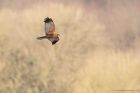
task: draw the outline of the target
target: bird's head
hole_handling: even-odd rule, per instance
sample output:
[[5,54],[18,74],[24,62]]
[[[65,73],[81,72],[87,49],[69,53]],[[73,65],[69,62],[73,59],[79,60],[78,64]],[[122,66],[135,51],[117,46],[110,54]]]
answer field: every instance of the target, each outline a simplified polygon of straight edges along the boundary
[[45,24],[46,23],[52,22],[54,21],[50,18],[48,17],[44,19]]

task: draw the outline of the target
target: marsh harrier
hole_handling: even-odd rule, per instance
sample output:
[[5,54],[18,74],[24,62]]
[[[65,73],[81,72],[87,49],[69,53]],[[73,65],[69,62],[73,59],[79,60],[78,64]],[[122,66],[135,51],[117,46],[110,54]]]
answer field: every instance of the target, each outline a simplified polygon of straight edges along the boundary
[[51,41],[52,45],[56,44],[59,40],[59,36],[58,38],[59,34],[56,33],[55,29],[55,25],[52,19],[48,17],[47,18],[46,17],[44,21],[45,23],[45,36],[38,37],[37,39],[41,40],[44,39],[49,39],[47,40]]

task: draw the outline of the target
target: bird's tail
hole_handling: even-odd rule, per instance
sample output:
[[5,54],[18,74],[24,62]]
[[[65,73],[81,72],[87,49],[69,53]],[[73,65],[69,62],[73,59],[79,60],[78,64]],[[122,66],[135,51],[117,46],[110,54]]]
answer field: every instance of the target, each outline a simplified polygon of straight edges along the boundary
[[37,37],[37,39],[41,40],[47,38],[46,36],[40,36],[42,37]]

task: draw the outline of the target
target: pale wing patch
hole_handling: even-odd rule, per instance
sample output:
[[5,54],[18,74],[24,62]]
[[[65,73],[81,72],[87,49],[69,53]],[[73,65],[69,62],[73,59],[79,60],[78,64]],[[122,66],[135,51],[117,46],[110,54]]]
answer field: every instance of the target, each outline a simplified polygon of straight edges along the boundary
[[50,23],[45,23],[45,33],[47,34],[49,31],[50,27]]
[[48,38],[48,40],[50,40],[52,42],[56,41],[55,40],[55,38],[51,37],[53,38]]
[[51,37],[53,38],[48,38],[48,40],[50,40],[52,42],[56,41],[57,39],[58,41],[58,37]]

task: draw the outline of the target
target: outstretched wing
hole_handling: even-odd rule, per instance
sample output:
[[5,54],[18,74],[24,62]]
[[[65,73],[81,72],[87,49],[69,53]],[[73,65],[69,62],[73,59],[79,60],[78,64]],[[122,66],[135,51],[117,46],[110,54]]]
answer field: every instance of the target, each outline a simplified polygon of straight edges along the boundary
[[52,19],[47,17],[47,19],[46,17],[44,21],[45,23],[45,33],[48,34],[53,34],[55,31],[55,25]]
[[47,39],[50,40],[52,43],[53,44],[57,43],[59,41],[59,37],[52,37]]
[[50,23],[45,23],[45,32],[47,35],[48,31],[49,33]]

